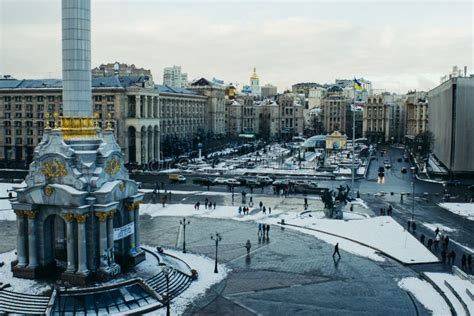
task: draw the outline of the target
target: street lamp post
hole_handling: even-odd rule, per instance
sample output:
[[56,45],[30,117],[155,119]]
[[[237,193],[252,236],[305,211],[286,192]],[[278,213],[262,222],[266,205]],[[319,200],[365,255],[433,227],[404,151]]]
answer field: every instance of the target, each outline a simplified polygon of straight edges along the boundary
[[355,173],[355,169],[354,171],[355,165],[355,112],[355,99],[354,102],[354,106],[352,116],[353,116],[352,135],[352,173],[351,190],[351,194],[352,200],[354,197],[354,191]]
[[412,215],[411,219],[413,223],[414,220],[414,214],[415,198],[415,176],[412,182]]
[[190,223],[191,222],[184,217],[182,218],[184,219],[180,220],[180,225],[184,226],[183,227],[183,253],[186,253],[186,246],[185,242],[186,234],[186,225],[189,225]]
[[166,283],[166,309],[167,307],[166,314],[168,316],[170,316],[170,304],[169,285],[169,276],[173,269],[173,268],[169,266],[163,265],[162,267],[162,271],[165,277]]
[[218,242],[222,240],[222,236],[218,233],[214,234],[216,235],[212,234],[211,235],[211,239],[214,240],[215,240],[215,244],[216,248],[215,253],[215,264],[214,273],[218,273],[217,261],[218,259]]

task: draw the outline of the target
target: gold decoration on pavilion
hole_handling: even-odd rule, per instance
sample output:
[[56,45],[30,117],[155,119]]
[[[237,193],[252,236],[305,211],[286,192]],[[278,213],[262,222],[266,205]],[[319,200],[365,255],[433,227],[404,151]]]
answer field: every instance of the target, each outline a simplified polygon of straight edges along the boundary
[[119,159],[114,158],[112,159],[107,161],[106,165],[105,170],[106,173],[113,176],[114,175],[119,172],[121,168],[121,164]]
[[109,211],[108,216],[109,219],[113,219],[114,216],[117,211],[116,209],[111,209],[113,210]]
[[113,130],[111,120],[112,116],[110,112],[108,113],[107,114],[107,119],[106,126],[106,130],[112,131]]
[[59,114],[58,112],[54,112],[53,114],[54,122],[54,129],[58,129],[59,127]]
[[63,216],[63,217],[66,222],[72,222],[74,219],[74,214],[72,213],[68,213]]
[[125,206],[129,211],[133,211],[137,209],[139,209],[140,202],[136,201],[137,202],[127,203],[126,202]]
[[82,224],[86,222],[88,215],[89,214],[78,214],[74,215],[74,216],[78,223]]
[[108,217],[108,213],[104,212],[95,212],[95,216],[99,219],[100,222],[104,222]]
[[35,219],[37,214],[37,212],[32,210],[28,211],[25,211],[24,213],[27,217],[29,219]]
[[17,217],[22,218],[26,216],[25,212],[26,212],[25,210],[21,210],[17,209],[18,210],[14,210],[14,211],[17,216]]
[[44,129],[49,130],[51,129],[50,123],[49,118],[50,120],[50,116],[49,112],[46,112],[44,115],[45,125]]
[[62,177],[68,175],[68,173],[66,167],[65,162],[64,162],[57,160],[50,160],[42,163],[42,167],[41,171],[44,176],[49,177]]
[[126,188],[125,182],[121,181],[119,184],[119,190],[122,192],[126,191],[125,190],[125,186]]
[[60,124],[62,133],[65,140],[78,139],[90,139],[97,138],[98,114],[94,114],[94,117],[66,117],[64,116],[60,117]]
[[48,185],[44,187],[44,191],[45,195],[49,197],[53,195],[54,191],[55,191],[53,187],[49,185]]

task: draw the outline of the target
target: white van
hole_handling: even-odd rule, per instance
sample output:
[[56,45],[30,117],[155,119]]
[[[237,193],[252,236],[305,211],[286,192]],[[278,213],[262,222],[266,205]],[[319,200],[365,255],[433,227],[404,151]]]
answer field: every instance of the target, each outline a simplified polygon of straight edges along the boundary
[[273,179],[267,176],[257,176],[257,181],[261,183],[262,184],[271,184],[273,183]]

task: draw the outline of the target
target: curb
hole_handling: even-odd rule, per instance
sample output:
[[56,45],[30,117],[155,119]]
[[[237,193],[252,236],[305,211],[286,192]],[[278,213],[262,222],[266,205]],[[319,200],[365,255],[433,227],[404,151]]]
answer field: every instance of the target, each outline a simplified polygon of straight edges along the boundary
[[437,284],[428,277],[426,275],[424,272],[420,272],[419,274],[421,278],[431,284],[436,291],[440,294],[445,301],[449,307],[452,315],[455,316],[457,316],[457,314],[451,302],[447,297],[445,293],[441,290]]

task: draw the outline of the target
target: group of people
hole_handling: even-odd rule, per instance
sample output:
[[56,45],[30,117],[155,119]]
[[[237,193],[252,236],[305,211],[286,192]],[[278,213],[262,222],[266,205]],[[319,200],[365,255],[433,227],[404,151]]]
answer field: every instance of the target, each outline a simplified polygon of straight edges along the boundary
[[[260,201],[259,204],[260,211],[262,211],[265,215],[267,210],[267,209],[265,205],[264,205],[262,201]],[[271,214],[271,207],[269,207],[268,210],[269,214]]]
[[[436,251],[441,247],[441,259],[443,264],[445,263],[455,265],[456,253],[452,248],[449,252],[449,242],[450,240],[448,235],[443,235],[440,231],[438,227],[434,232],[436,237],[428,239],[427,246],[430,250],[432,246],[434,251]],[[461,269],[470,271],[472,268],[472,254],[467,254],[463,253],[461,257]],[[423,245],[425,240],[425,235],[421,234],[420,240]]]
[[[207,198],[206,197],[204,204],[205,209],[210,209],[208,210],[214,209],[215,211],[216,207],[216,202],[212,202]],[[199,210],[201,204],[199,200],[198,202],[194,204],[194,208],[195,210]]]
[[392,216],[393,210],[392,206],[390,204],[386,211],[385,208],[381,208],[380,211],[380,215],[383,216]]
[[246,206],[239,206],[238,211],[240,216],[243,212],[243,215],[248,215],[250,211],[250,208]]
[[259,223],[258,226],[258,237],[261,238],[261,237],[266,238],[264,237],[269,238],[269,235],[270,225],[266,224]]

